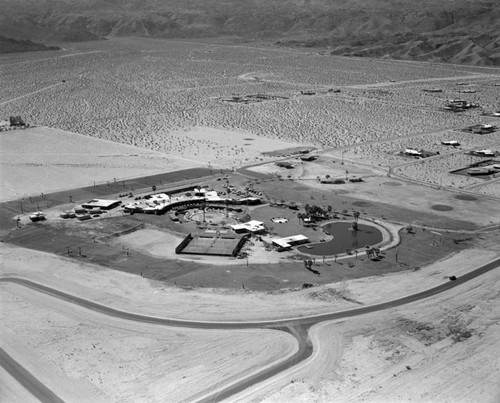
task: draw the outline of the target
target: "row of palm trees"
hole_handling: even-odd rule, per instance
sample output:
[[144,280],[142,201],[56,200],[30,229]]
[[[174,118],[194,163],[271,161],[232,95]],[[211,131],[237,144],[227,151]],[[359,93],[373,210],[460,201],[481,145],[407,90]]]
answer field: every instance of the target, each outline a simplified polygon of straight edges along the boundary
[[[313,205],[305,204],[305,213],[300,212],[296,214],[299,221],[299,223],[304,221],[304,219],[325,219],[330,217],[332,213],[333,209],[331,205],[327,206],[326,210],[318,206]],[[353,229],[356,230],[358,229],[358,221],[361,213],[357,211],[353,211],[354,222],[353,225]]]

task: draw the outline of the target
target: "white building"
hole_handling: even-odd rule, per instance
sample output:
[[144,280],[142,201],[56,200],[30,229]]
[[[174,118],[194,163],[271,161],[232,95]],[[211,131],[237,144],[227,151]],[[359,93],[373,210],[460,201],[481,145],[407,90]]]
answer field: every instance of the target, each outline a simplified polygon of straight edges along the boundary
[[253,220],[243,223],[237,224],[229,226],[237,233],[242,233],[246,232],[255,233],[261,232],[265,230],[264,223],[259,221]]
[[289,249],[293,246],[308,243],[309,241],[308,237],[307,237],[303,235],[293,235],[295,236],[291,236],[283,238],[273,239],[272,241],[273,245],[277,246],[279,252],[280,251],[281,251]]
[[412,149],[405,149],[404,154],[409,156],[420,157],[422,156],[422,153],[416,150]]

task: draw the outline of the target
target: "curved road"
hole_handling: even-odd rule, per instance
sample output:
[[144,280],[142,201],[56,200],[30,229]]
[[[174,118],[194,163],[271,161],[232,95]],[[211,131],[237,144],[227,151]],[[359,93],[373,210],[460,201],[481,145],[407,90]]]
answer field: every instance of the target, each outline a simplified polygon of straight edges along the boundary
[[[202,329],[253,329],[258,328],[285,331],[292,334],[298,341],[299,347],[297,352],[287,359],[229,385],[216,393],[210,392],[203,392],[191,397],[190,401],[210,402],[223,400],[257,383],[265,380],[295,365],[309,357],[312,353],[313,349],[308,333],[309,328],[315,324],[326,321],[357,316],[373,312],[389,309],[431,297],[463,284],[494,269],[500,267],[500,259],[497,259],[458,278],[454,281],[448,281],[440,285],[424,291],[401,298],[383,303],[346,311],[275,320],[243,322],[233,321],[218,322],[182,320],[143,315],[120,310],[72,295],[56,289],[22,278],[8,276],[0,277],[0,282],[17,284],[93,311],[125,320],[158,325]],[[31,383],[36,385],[28,390],[41,400],[46,401],[47,388],[41,388],[33,382],[34,377],[30,374],[18,371],[11,371],[0,354],[0,362],[11,375],[24,385],[23,378],[29,378]]]

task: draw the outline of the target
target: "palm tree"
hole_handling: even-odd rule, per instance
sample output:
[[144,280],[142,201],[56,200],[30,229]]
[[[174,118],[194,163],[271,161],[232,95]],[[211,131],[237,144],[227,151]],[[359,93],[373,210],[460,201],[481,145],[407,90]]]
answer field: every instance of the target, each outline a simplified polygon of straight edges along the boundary
[[367,258],[371,260],[373,255],[373,252],[370,246],[368,245],[366,246],[365,246]]
[[360,214],[358,211],[353,211],[353,216],[355,220],[356,225],[357,224]]
[[308,218],[311,214],[311,207],[310,205],[306,203],[305,206],[305,213],[307,217],[308,215]]
[[354,222],[352,227],[355,231],[358,230],[358,221],[360,213],[357,211],[353,211]]

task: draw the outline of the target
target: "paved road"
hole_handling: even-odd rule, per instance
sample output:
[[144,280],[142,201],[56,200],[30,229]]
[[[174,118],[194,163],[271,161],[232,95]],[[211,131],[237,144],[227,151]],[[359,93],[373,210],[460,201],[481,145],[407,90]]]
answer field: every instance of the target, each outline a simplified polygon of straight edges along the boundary
[[0,347],[0,365],[28,391],[35,397],[42,402],[48,402],[53,403],[64,402],[60,398],[37,379],[2,349]]
[[[298,340],[299,348],[297,352],[286,360],[231,384],[215,393],[208,391],[192,396],[189,401],[209,402],[220,401],[240,392],[257,383],[261,382],[290,368],[306,359],[312,354],[313,348],[307,332],[311,326],[321,322],[357,316],[397,307],[431,297],[461,285],[492,270],[500,267],[500,258],[457,278],[455,281],[447,281],[440,285],[430,289],[398,299],[379,304],[346,311],[275,320],[243,322],[233,321],[216,322],[183,320],[142,315],[120,310],[72,295],[26,279],[15,277],[0,277],[0,282],[17,284],[93,311],[125,320],[158,325],[202,329],[222,329],[226,330],[237,329],[271,329],[289,332]],[[15,377],[22,383],[24,376],[21,372]]]

